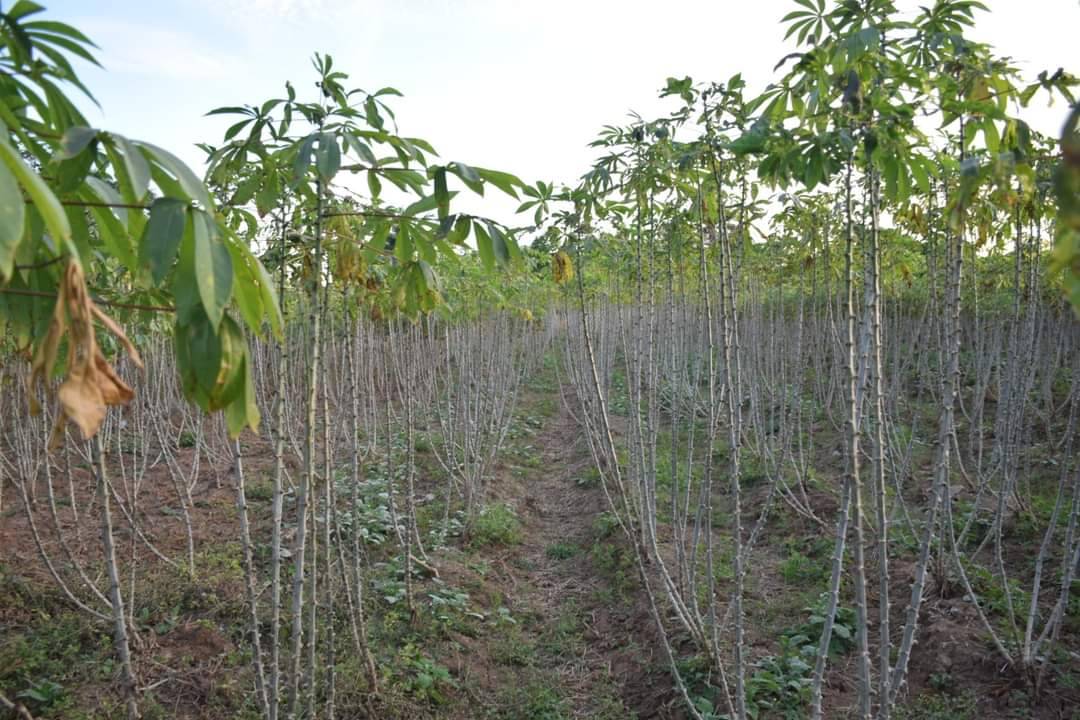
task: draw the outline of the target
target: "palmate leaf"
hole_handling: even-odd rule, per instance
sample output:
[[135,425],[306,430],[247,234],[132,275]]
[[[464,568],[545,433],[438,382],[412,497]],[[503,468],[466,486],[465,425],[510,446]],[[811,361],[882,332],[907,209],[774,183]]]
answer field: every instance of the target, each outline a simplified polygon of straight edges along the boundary
[[340,169],[341,159],[340,149],[335,136],[331,133],[323,132],[318,135],[318,147],[316,153],[316,166],[320,176],[325,182],[330,182]]
[[377,173],[373,170],[367,172],[367,183],[370,194],[373,200],[376,200],[381,196],[382,184]]
[[416,148],[434,156],[438,156],[438,153],[432,145],[427,141],[423,139],[414,137],[402,138]]
[[[110,213],[119,225],[126,230],[133,229],[131,222],[135,214],[123,206],[125,201],[113,186],[96,175],[90,175],[85,178],[85,187],[74,195],[88,201],[103,203],[111,207],[104,207],[96,208]],[[141,220],[141,212],[138,216]]]
[[124,166],[131,189],[134,203],[141,202],[148,192],[151,176],[149,163],[144,155],[135,144],[124,137],[114,133],[109,134],[123,155]]
[[220,239],[217,225],[204,211],[194,210],[192,214],[194,237],[194,268],[199,294],[204,309],[214,329],[218,328],[231,295],[233,278],[233,269],[230,254]]
[[[435,169],[433,174],[434,184],[434,197],[436,201],[438,212],[438,217],[442,220],[447,220],[449,213],[449,207],[450,197],[447,187],[446,169],[442,167]],[[446,232],[440,232],[445,236]]]
[[364,110],[367,122],[371,126],[381,130],[384,126],[384,121],[379,110],[379,104],[373,97],[369,97],[364,104]]
[[471,226],[471,219],[465,216],[459,216],[454,222],[452,230],[447,234],[447,242],[453,246],[459,246],[464,245],[465,241],[468,236]]
[[[130,269],[133,273],[138,266],[137,257],[137,251],[131,244],[132,236],[125,224],[119,220],[114,212],[108,208],[91,207],[88,214],[93,218],[97,233],[108,253],[114,257],[126,268]],[[92,194],[84,191],[79,194],[89,198],[93,198]]]
[[1054,268],[1063,273],[1066,294],[1077,316],[1080,317],[1080,104],[1076,104],[1072,109],[1063,127],[1060,142],[1062,159],[1054,177],[1054,188],[1058,202],[1057,237],[1053,255]]
[[6,165],[0,163],[0,278],[7,280],[12,275],[16,253],[24,234],[26,207],[16,179]]
[[259,413],[255,403],[247,344],[240,326],[228,315],[223,318],[219,328],[215,331],[205,313],[196,312],[185,322],[178,322],[174,328],[174,337],[177,365],[183,391],[186,397],[208,412],[225,409],[230,434],[237,435],[245,427],[258,428]]
[[242,106],[224,106],[208,111],[205,115],[210,116],[222,114],[240,114],[254,116],[255,112],[250,108]]
[[[42,12],[44,8],[36,3],[19,0],[6,13],[0,12],[0,20],[6,47],[14,65],[20,69],[33,65],[33,82],[47,91],[48,103],[34,102],[42,118],[82,118],[74,106],[47,77],[53,77],[76,87],[97,105],[96,99],[79,78],[65,55],[69,53],[95,65],[100,65],[88,48],[96,47],[87,37],[70,26],[57,22],[25,19]],[[33,94],[28,85],[17,79],[15,85],[21,93],[29,97]],[[57,124],[60,128],[79,123],[65,122]]]
[[166,197],[156,199],[150,209],[150,219],[146,225],[140,244],[140,263],[149,266],[154,283],[160,283],[171,268],[182,239],[187,218],[187,203],[175,198]]
[[98,130],[93,128],[78,126],[73,126],[66,130],[60,140],[60,148],[55,156],[62,160],[68,160],[73,158],[80,154],[98,135]]
[[346,144],[346,146],[364,161],[371,166],[377,166],[378,160],[372,151],[370,146],[354,133],[348,132],[343,134]]
[[226,132],[223,140],[229,141],[242,131],[247,126],[254,121],[254,118],[248,118],[239,121],[230,126]]
[[[211,179],[239,202],[254,199],[261,214],[270,213],[285,193],[266,194],[253,178],[268,177],[267,162],[292,167],[291,184],[296,193],[287,193],[295,212],[293,221],[307,222],[313,200],[313,169],[325,181],[344,171],[363,173],[376,209],[385,182],[416,197],[401,204],[403,209],[386,209],[405,218],[385,222],[364,221],[363,234],[370,235],[363,254],[377,278],[401,277],[400,269],[422,261],[432,266],[443,258],[458,262],[461,251],[453,248],[462,245],[471,230],[481,239],[482,252],[490,251],[491,266],[510,263],[520,252],[511,232],[494,223],[451,214],[450,205],[457,193],[448,187],[451,174],[480,195],[489,183],[515,198],[525,183],[510,173],[458,163],[435,167],[428,165],[428,158],[436,154],[434,147],[423,139],[398,136],[390,121],[393,112],[376,97],[398,94],[391,90],[370,94],[340,85],[346,76],[332,68],[330,59],[321,55],[315,60],[325,92],[321,103],[301,103],[290,88],[288,99],[263,103],[262,117],[272,108],[285,117],[297,112],[320,129],[298,138],[278,137],[276,146],[268,142],[261,153],[248,150],[234,158],[212,148],[216,165]],[[246,324],[253,325],[260,311],[268,312],[277,305],[257,290],[262,286],[272,293],[272,283],[259,283],[239,259],[238,247],[225,239],[232,262],[234,279],[231,296]],[[402,307],[406,299],[413,310],[425,309],[432,297],[414,291],[393,299],[389,306]],[[238,229],[254,221],[244,209],[226,208],[224,227]],[[217,109],[219,114],[238,114],[237,122],[253,121],[256,105]],[[190,274],[200,279],[206,274],[194,270],[196,239],[193,230]],[[401,289],[416,288],[416,280],[403,279],[394,286]],[[198,306],[206,305],[206,288],[201,288]],[[226,132],[233,137],[242,136],[243,126]],[[391,227],[396,232],[391,243],[384,242]],[[184,274],[184,263],[176,265],[176,274]],[[392,256],[398,262],[394,267],[386,264]]]
[[517,187],[525,188],[525,184],[517,177],[509,173],[476,167],[475,171],[478,176],[486,182],[490,183],[512,197],[518,200],[518,195],[515,189]]
[[[150,279],[158,286],[170,275],[177,325],[189,326],[199,320],[222,349],[216,375],[210,365],[199,365],[197,391],[208,410],[222,409],[240,399],[241,412],[231,413],[229,427],[236,430],[238,416],[251,428],[258,424],[242,331],[225,310],[235,295],[245,322],[257,332],[266,317],[274,334],[281,335],[281,315],[268,273],[246,248],[233,253],[213,215],[213,198],[203,181],[176,156],[163,148],[90,127],[66,94],[72,86],[94,99],[75,73],[71,57],[97,65],[89,38],[68,25],[38,18],[42,6],[22,0],[0,10],[0,60],[8,71],[0,104],[0,279],[6,287],[22,288],[50,296],[16,301],[0,299],[4,314],[32,310],[39,326],[4,317],[13,337],[41,351],[41,328],[59,304],[51,295],[88,296],[83,276],[112,277],[118,265],[133,274],[134,285],[123,284],[138,297]],[[70,410],[87,398],[87,383],[69,374],[60,400],[84,430],[96,428],[97,409],[93,417]],[[328,143],[322,144],[318,170],[331,176],[337,169]],[[57,259],[66,262],[65,277],[75,279],[57,286]],[[146,213],[140,208],[154,183],[158,195]],[[269,101],[260,112],[265,116],[283,101]],[[251,115],[259,116],[253,108],[225,108]],[[101,390],[109,397],[118,393],[118,384]],[[196,360],[186,342],[187,368]],[[158,292],[161,303],[169,301],[167,290]],[[91,352],[82,359],[97,362]],[[180,367],[186,366],[177,347]],[[99,320],[112,329],[112,320]]]
[[267,320],[271,333],[279,339],[283,337],[283,321],[274,283],[264,267],[245,244],[238,238],[230,234],[222,238],[232,258],[235,277],[233,287],[234,298],[249,329],[257,335],[262,334],[261,324],[264,317]]
[[443,199],[436,194],[423,197],[410,205],[403,210],[402,214],[410,217],[419,215],[437,209],[442,213],[443,206],[448,210],[449,206],[449,201],[457,195],[457,191],[447,193]]
[[412,225],[410,222],[401,222],[398,226],[398,230],[397,235],[394,241],[394,254],[398,261],[403,264],[409,263],[413,260],[414,248]]
[[477,250],[482,263],[486,270],[490,271],[494,269],[495,265],[495,253],[491,236],[479,221],[474,221],[472,224],[474,236],[476,240]]
[[0,133],[0,161],[30,197],[35,207],[41,215],[49,232],[57,246],[64,248],[73,255],[78,255],[78,251],[72,242],[70,224],[62,206],[53,192],[44,181],[23,159],[20,155],[9,143],[5,133]]
[[476,169],[463,163],[454,161],[447,166],[448,170],[460,179],[474,192],[480,195],[484,195],[483,181]]
[[198,312],[202,312],[200,296],[196,278],[194,258],[195,249],[193,213],[189,207],[185,214],[185,226],[172,278],[171,289],[176,311],[177,323],[181,325],[189,323]]
[[305,138],[298,146],[293,160],[292,171],[292,187],[296,189],[305,179],[310,166],[315,144],[318,137],[318,133],[312,133]]
[[145,150],[155,162],[155,164],[167,171],[178,183],[183,195],[197,202],[204,209],[211,209],[213,205],[208,190],[203,183],[185,163],[168,151],[149,143],[142,141],[134,141],[137,147]]
[[492,248],[496,259],[500,265],[505,265],[509,263],[511,256],[510,244],[506,236],[498,225],[487,221],[486,225],[492,240]]
[[261,420],[261,416],[257,404],[250,363],[250,356],[245,344],[239,378],[242,383],[235,397],[225,410],[227,426],[230,434],[234,437],[238,436],[245,427],[249,427],[253,432],[257,432]]
[[826,10],[824,0],[795,0],[795,3],[807,9],[791,11],[781,19],[781,24],[790,23],[789,27],[784,37],[785,41],[797,32],[797,43],[801,45],[811,39],[821,38],[824,29]]
[[413,192],[419,194],[423,194],[426,184],[426,177],[417,172],[412,170],[402,170],[395,167],[394,171],[387,171],[381,176],[399,189],[405,192]]

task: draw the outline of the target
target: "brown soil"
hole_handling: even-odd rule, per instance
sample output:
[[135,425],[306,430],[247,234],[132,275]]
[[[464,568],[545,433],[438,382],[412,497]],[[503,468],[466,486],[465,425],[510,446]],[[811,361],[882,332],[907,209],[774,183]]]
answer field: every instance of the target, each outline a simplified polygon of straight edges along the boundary
[[[455,672],[477,679],[485,700],[495,703],[506,697],[506,681],[522,683],[549,682],[563,702],[561,718],[675,718],[683,715],[669,711],[673,698],[665,662],[654,642],[655,630],[644,604],[639,601],[636,575],[628,575],[628,592],[613,588],[594,561],[591,550],[596,540],[595,519],[608,508],[601,487],[582,483],[593,463],[579,428],[562,402],[556,415],[545,420],[538,434],[529,442],[541,452],[541,461],[516,480],[505,473],[493,487],[495,499],[513,505],[522,523],[522,543],[505,548],[484,550],[494,569],[486,579],[501,589],[504,604],[519,621],[523,644],[538,647],[539,677],[532,667],[508,673],[491,647],[472,640],[451,666]],[[571,637],[553,647],[551,635],[560,622],[572,624]],[[528,710],[503,716],[526,719]],[[562,557],[558,548],[574,554]],[[535,398],[524,397],[526,407]]]
[[[445,585],[469,589],[471,603],[489,615],[504,606],[514,623],[474,634],[455,633],[443,647],[424,648],[450,670],[458,685],[444,705],[385,712],[380,717],[521,720],[537,716],[528,703],[545,689],[552,691],[561,717],[613,720],[631,717],[676,720],[685,718],[631,564],[622,583],[614,581],[592,551],[596,541],[595,520],[607,507],[601,487],[580,483],[593,463],[579,428],[562,401],[529,442],[540,454],[539,462],[518,469],[505,459],[491,488],[495,500],[513,505],[523,525],[520,545],[449,551],[433,558]],[[223,718],[235,715],[233,700],[249,692],[249,672],[241,657],[247,641],[235,633],[236,618],[243,618],[243,592],[234,567],[217,565],[239,560],[238,525],[228,465],[212,469],[207,462],[195,488],[192,522],[201,571],[193,582],[152,557],[142,542],[133,542],[125,520],[114,510],[119,552],[128,560],[134,552],[142,569],[136,612],[147,609],[133,653],[141,687],[149,687],[169,718]],[[1020,675],[1003,666],[987,641],[972,608],[961,596],[942,597],[932,585],[925,600],[903,705],[938,696],[972,696],[980,720],[1026,717],[1044,720],[1075,717],[1080,691],[1060,686],[1050,674],[1040,703],[1031,703]],[[8,643],[71,611],[42,563],[21,504],[8,485],[0,518],[0,653]],[[796,521],[780,529],[768,524],[756,545],[749,578],[747,623],[753,659],[776,650],[776,632],[802,621],[802,615],[776,618],[768,607],[791,588],[784,585],[777,567],[785,559],[784,535],[831,536],[831,530]],[[182,562],[186,555],[186,536],[176,494],[164,465],[150,469],[139,494],[140,524],[165,555]],[[71,540],[69,549],[103,591],[100,546],[92,478],[84,468],[73,473],[79,523],[66,505],[59,508],[59,525]],[[854,656],[850,654],[831,663],[827,691],[827,717],[845,718],[854,706]],[[63,556],[41,487],[36,522],[44,547],[75,589],[79,582]],[[80,707],[93,707],[121,696],[116,672],[69,688]],[[899,635],[911,574],[901,561],[892,562],[893,632]],[[249,486],[265,472],[270,456],[265,442],[247,438],[244,451]],[[831,525],[837,500],[827,492],[814,491],[811,498],[816,514]],[[109,657],[107,627],[84,631],[83,647]],[[250,502],[255,536],[265,534],[268,505]],[[755,521],[761,489],[748,491],[746,526]],[[1080,662],[1074,652],[1063,669],[1080,677]],[[191,467],[191,449],[178,450],[180,467]],[[541,397],[526,393],[522,407],[538,405]],[[54,477],[58,495],[68,492],[65,479]],[[817,446],[823,455],[832,451],[823,440]],[[772,514],[791,512],[778,502]],[[91,594],[76,588],[79,597],[89,601]],[[1027,557],[1008,559],[1020,567]],[[21,688],[2,688],[10,697]],[[490,568],[478,573],[477,562]]]

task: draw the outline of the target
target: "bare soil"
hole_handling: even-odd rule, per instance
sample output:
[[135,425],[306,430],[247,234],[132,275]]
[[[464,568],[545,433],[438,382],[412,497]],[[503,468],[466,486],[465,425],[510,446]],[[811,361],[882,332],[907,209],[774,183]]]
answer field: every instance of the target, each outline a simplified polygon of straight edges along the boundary
[[[592,461],[581,432],[563,399],[552,405],[549,391],[529,390],[521,400],[522,414],[545,406],[549,411],[527,442],[534,454],[526,459],[506,453],[491,484],[492,500],[513,506],[522,526],[519,544],[450,547],[433,557],[440,574],[437,586],[466,589],[471,608],[489,619],[482,624],[454,626],[421,649],[449,670],[455,685],[444,689],[442,702],[419,701],[414,697],[388,698],[373,717],[462,720],[679,719],[687,716],[674,692],[653,622],[641,598],[635,568],[610,549],[619,539],[601,537],[596,520],[607,509],[603,489],[589,480]],[[138,560],[140,592],[131,611],[138,634],[133,653],[140,686],[161,718],[237,718],[250,691],[235,500],[229,466],[209,467],[206,462],[195,488],[192,519],[200,570],[194,580],[156,560],[114,511],[120,555]],[[20,667],[45,668],[70,696],[67,705],[41,716],[87,718],[120,717],[120,687],[106,628],[74,612],[42,563],[24,510],[8,485],[0,523],[0,692],[11,699],[24,689]],[[924,605],[901,717],[1059,720],[1080,717],[1080,691],[1065,680],[1080,677],[1080,656],[1067,653],[1039,699],[1030,698],[1025,680],[994,655],[969,601],[930,586]],[[777,505],[755,548],[748,586],[747,614],[752,660],[777,651],[779,632],[802,620],[803,608],[780,571],[791,538],[811,540],[832,535]],[[139,519],[151,540],[170,558],[185,558],[186,538],[175,492],[163,465],[150,470],[140,489]],[[99,528],[89,521],[95,501],[92,475],[83,466],[72,471],[79,521],[64,502],[58,508],[59,526],[71,541],[68,549],[102,588]],[[854,656],[847,655],[832,662],[827,689],[828,717],[844,718],[854,710]],[[38,534],[46,550],[69,581],[76,577],[56,536],[43,488],[39,488]],[[903,560],[893,560],[893,631],[899,633],[911,581]],[[268,477],[270,458],[266,442],[252,440],[244,445],[249,487]],[[256,543],[266,540],[270,503],[249,501]],[[816,513],[828,522],[836,511],[836,497],[818,489],[810,496]],[[376,648],[380,666],[393,677],[397,647]],[[762,493],[748,490],[746,525],[755,521]],[[66,479],[54,477],[59,497],[67,493]],[[180,449],[180,465],[190,464],[192,449]],[[1008,558],[1019,574],[1027,557]],[[827,455],[829,446],[823,439],[817,447]],[[72,583],[81,599],[90,595]]]

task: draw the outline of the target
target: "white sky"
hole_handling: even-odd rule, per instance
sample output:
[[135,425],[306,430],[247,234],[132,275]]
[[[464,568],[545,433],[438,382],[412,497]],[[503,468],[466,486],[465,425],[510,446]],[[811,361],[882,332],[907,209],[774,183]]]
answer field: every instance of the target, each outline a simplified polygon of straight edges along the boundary
[[[99,57],[108,72],[87,68],[82,77],[101,102],[103,113],[88,107],[88,118],[98,126],[167,147],[198,168],[203,157],[195,142],[219,142],[227,122],[202,116],[212,107],[257,102],[283,94],[286,78],[302,93],[314,92],[310,57],[314,51],[330,53],[353,85],[369,90],[391,84],[406,95],[391,99],[403,134],[430,140],[443,158],[513,172],[529,183],[539,179],[572,182],[586,170],[592,157],[586,145],[604,124],[624,124],[630,109],[652,118],[673,106],[656,99],[666,77],[691,75],[696,81],[724,80],[741,70],[753,95],[773,78],[772,66],[793,47],[784,43],[779,18],[797,6],[790,0],[736,2],[729,0],[534,0],[189,0],[183,3],[152,0],[45,0],[50,18],[67,22],[86,32],[101,47]],[[980,14],[974,37],[1015,58],[1028,77],[1061,66],[1080,75],[1080,0],[984,0],[992,12]],[[1027,119],[1038,129],[1056,134],[1066,111],[1060,101],[1053,109],[1035,108]],[[461,206],[514,224],[513,202],[470,203]],[[898,0],[900,8],[914,8],[918,2]]]

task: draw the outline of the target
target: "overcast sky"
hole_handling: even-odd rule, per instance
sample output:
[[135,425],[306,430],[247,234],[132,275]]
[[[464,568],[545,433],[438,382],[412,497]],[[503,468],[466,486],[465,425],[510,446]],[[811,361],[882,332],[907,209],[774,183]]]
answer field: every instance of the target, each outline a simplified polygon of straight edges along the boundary
[[[87,109],[89,119],[98,126],[167,147],[198,168],[203,156],[194,143],[220,141],[226,121],[203,116],[212,107],[256,102],[282,95],[287,78],[303,93],[313,93],[312,52],[328,52],[350,77],[350,86],[372,90],[390,84],[406,96],[391,99],[403,134],[429,139],[444,158],[513,172],[529,182],[539,179],[572,182],[586,170],[592,158],[586,146],[603,124],[623,124],[630,109],[651,117],[672,106],[656,99],[666,77],[691,75],[696,81],[724,80],[741,70],[754,94],[773,78],[772,67],[791,47],[784,44],[780,18],[795,7],[793,0],[532,0],[183,0],[44,0],[50,17],[83,29],[99,46],[104,71],[87,67],[82,76],[103,107]],[[980,14],[974,37],[1013,57],[1028,76],[1061,66],[1080,75],[1080,0],[984,0],[992,12]],[[1052,109],[1036,108],[1028,119],[1040,130],[1056,133],[1065,114],[1061,103]],[[506,202],[480,207],[470,207],[510,221]],[[919,3],[899,0],[898,6],[911,9]]]

